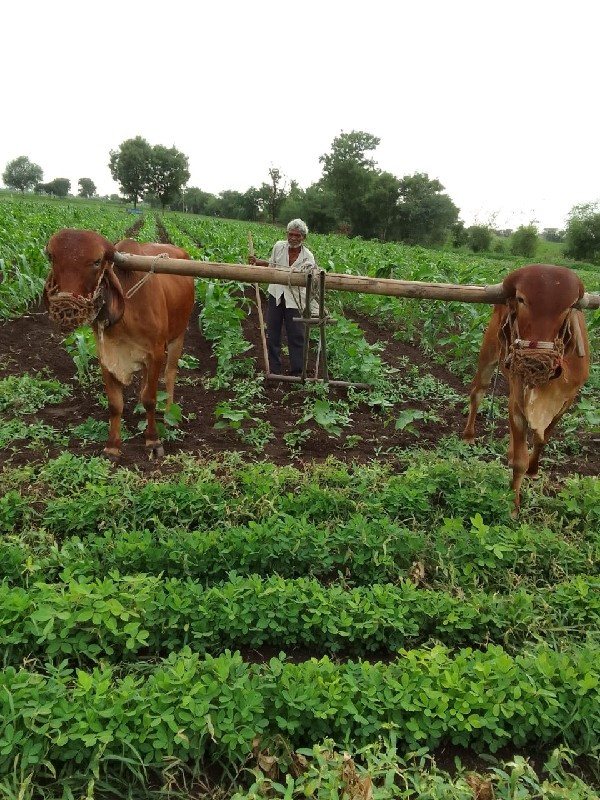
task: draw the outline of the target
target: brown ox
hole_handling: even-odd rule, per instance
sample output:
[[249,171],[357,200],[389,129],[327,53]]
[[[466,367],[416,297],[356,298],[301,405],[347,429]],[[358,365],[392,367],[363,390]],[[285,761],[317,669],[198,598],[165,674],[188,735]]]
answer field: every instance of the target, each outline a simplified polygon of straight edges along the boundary
[[[470,413],[462,437],[471,443],[474,439],[476,413],[499,361],[509,387],[509,418],[510,438],[508,461],[513,468],[514,516],[519,512],[520,490],[524,475],[537,476],[541,452],[553,428],[573,402],[579,390],[588,378],[590,365],[589,343],[583,313],[573,307],[584,294],[583,284],[575,273],[564,267],[539,264],[532,264],[513,271],[502,281],[507,298],[506,304],[495,306],[481,346],[477,370],[470,393]],[[531,429],[533,441],[532,452],[528,453],[528,433]]]
[[178,363],[189,318],[194,302],[194,282],[192,277],[162,274],[151,274],[121,269],[113,263],[115,251],[144,255],[158,256],[163,252],[174,258],[190,258],[185,251],[172,245],[154,244],[139,244],[132,240],[124,240],[114,245],[98,233],[86,230],[64,229],[51,236],[46,249],[52,266],[44,291],[44,302],[52,320],[58,322],[63,330],[72,330],[81,325],[92,324],[109,405],[110,427],[104,454],[111,458],[118,458],[121,448],[121,418],[123,407],[123,387],[130,383],[135,372],[142,371],[140,398],[147,415],[146,446],[150,459],[164,454],[156,422],[156,408],[159,377],[166,353],[165,380],[169,403],[173,402],[174,387]]

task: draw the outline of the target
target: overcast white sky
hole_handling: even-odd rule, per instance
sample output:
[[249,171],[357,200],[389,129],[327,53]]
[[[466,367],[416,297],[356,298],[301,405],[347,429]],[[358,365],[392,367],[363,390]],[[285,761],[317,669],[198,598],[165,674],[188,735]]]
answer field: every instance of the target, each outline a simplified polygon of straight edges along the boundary
[[92,4],[81,0],[4,2],[0,14],[3,71],[0,134],[0,174],[11,159],[24,154],[44,169],[44,180],[68,176],[76,193],[79,177],[91,177],[101,194],[118,191],[108,169],[109,151],[138,134],[151,143],[177,147],[189,157],[192,185],[215,194],[230,188],[242,191],[266,181],[272,165],[305,188],[321,176],[320,155],[330,151],[333,140],[341,131],[362,130],[381,138],[373,155],[379,167],[400,177],[420,171],[440,180],[468,223],[494,221],[501,228],[537,221],[540,227],[562,227],[572,205],[600,199],[599,119],[600,69],[598,0],[361,0],[307,0],[293,4],[280,0],[212,0],[208,2],[109,0]]

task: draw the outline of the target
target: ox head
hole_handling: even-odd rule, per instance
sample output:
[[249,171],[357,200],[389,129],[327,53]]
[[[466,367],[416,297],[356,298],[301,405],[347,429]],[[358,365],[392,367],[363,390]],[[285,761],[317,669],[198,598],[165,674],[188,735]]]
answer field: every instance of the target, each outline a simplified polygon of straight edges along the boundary
[[519,334],[522,339],[541,341],[554,341],[558,336],[572,307],[584,296],[584,287],[578,276],[566,267],[540,264],[532,264],[513,271],[502,282],[510,311],[517,317]]
[[71,229],[64,229],[53,235],[48,242],[46,252],[51,264],[51,270],[44,289],[43,300],[52,320],[58,322],[63,329],[72,330],[79,326],[97,321],[105,325],[112,325],[120,319],[124,312],[124,297],[122,287],[114,271],[113,262],[115,249],[112,243],[94,231]]
[[[500,334],[506,339],[508,355],[506,365],[512,360],[514,369],[524,377],[527,384],[532,385],[545,382],[562,374],[562,356],[578,329],[576,322],[572,323],[573,306],[584,296],[584,287],[578,276],[566,267],[540,264],[532,264],[513,271],[502,281],[508,307],[508,316]],[[582,342],[577,342],[578,349]]]

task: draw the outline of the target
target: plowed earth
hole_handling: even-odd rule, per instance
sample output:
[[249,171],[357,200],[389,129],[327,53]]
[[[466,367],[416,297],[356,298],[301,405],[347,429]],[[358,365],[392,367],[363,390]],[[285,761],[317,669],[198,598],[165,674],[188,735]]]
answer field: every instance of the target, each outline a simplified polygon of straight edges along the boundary
[[[216,404],[234,397],[231,390],[206,390],[201,379],[215,375],[216,363],[198,325],[198,309],[194,308],[183,350],[199,360],[195,370],[180,370],[175,399],[186,418],[181,424],[182,440],[165,442],[165,454],[173,454],[182,451],[207,455],[233,450],[246,453],[249,460],[259,457],[281,465],[296,459],[304,461],[321,461],[332,455],[344,461],[362,462],[390,457],[407,448],[437,446],[441,437],[454,433],[459,435],[464,425],[468,389],[457,376],[438,364],[430,362],[419,349],[393,338],[393,331],[381,329],[369,318],[353,316],[369,342],[386,342],[381,358],[393,367],[401,367],[406,360],[449,385],[466,399],[464,407],[413,401],[405,405],[410,409],[435,410],[442,422],[414,421],[419,437],[407,431],[394,430],[393,421],[364,404],[352,411],[352,423],[338,436],[332,436],[310,421],[311,434],[296,454],[290,450],[282,436],[298,427],[306,391],[297,384],[265,381],[266,411],[252,415],[270,421],[274,435],[259,454],[251,444],[244,444],[235,431],[214,429]],[[64,347],[61,334],[51,325],[43,308],[39,307],[21,318],[0,323],[0,378],[28,373],[32,375],[46,369],[48,374],[71,387],[71,396],[56,405],[47,405],[26,420],[41,421],[59,430],[85,422],[89,418],[108,421],[108,412],[99,402],[102,387],[99,374],[96,388],[84,390],[78,380],[74,362]],[[572,473],[600,475],[600,454],[595,434],[580,436],[578,454],[557,456],[549,453],[542,457],[542,467],[551,477]],[[148,461],[142,433],[136,433],[135,437],[124,442],[120,464],[154,471],[161,464]],[[262,364],[262,348],[254,292],[248,291],[253,306],[243,323],[244,335],[254,347],[248,353],[255,357],[258,370]],[[140,385],[135,379],[125,393],[124,425],[131,432],[136,432],[142,416],[134,412]],[[0,467],[9,462],[13,465],[40,458],[40,452],[25,447],[9,448],[0,453]],[[88,442],[72,437],[67,447],[73,454],[101,454],[102,443]],[[507,434],[506,419],[498,418],[493,436],[500,439]],[[347,395],[344,387],[330,387],[330,399],[342,399]],[[43,457],[56,457],[65,447],[50,445]],[[486,437],[487,422],[482,415],[478,422],[478,434]],[[506,385],[500,377],[497,394],[506,394]],[[314,373],[314,360],[309,365],[309,376]],[[552,437],[558,441],[563,434],[559,430]]]

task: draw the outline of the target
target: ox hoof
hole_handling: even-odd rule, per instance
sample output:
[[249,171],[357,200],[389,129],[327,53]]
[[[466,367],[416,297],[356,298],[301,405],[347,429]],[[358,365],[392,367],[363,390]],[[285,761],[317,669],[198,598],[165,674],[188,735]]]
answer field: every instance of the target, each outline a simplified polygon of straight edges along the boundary
[[105,448],[102,452],[102,456],[113,463],[117,463],[120,459],[121,455],[121,451],[110,448]]
[[147,443],[146,448],[148,455],[149,460],[153,460],[158,459],[164,457],[164,450],[163,446],[161,442],[156,442],[154,443]]

